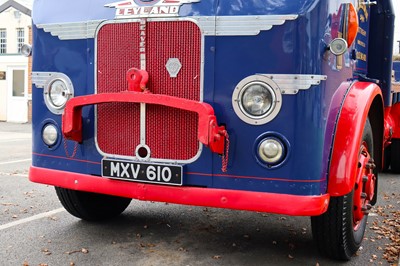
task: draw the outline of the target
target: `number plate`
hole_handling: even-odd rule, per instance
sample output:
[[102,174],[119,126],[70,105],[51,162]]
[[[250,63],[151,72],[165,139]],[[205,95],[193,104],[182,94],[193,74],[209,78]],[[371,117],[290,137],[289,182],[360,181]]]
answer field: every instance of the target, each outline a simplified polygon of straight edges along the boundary
[[163,184],[170,185],[182,185],[182,166],[175,165],[161,164],[142,163],[118,160],[102,159],[102,176],[105,177],[117,179],[121,179],[131,181],[153,183]]

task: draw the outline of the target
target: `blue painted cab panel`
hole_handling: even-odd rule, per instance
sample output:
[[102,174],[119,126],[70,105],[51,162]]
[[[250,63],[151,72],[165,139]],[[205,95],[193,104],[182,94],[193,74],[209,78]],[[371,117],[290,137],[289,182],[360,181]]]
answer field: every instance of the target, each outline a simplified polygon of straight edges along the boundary
[[[204,54],[203,101],[213,105],[218,121],[226,126],[230,136],[229,164],[227,173],[221,172],[221,157],[204,148],[199,158],[194,162],[184,166],[184,185],[202,186],[242,190],[273,192],[300,195],[318,195],[326,193],[330,152],[335,121],[343,95],[334,95],[341,82],[351,78],[355,67],[355,60],[350,59],[351,48],[345,55],[342,69],[337,68],[337,58],[326,51],[326,43],[332,39],[332,28],[331,17],[338,12],[339,1],[317,0],[301,0],[263,1],[249,0],[219,1],[203,0],[197,3],[185,4],[181,7],[179,15],[183,18],[189,16],[297,15],[296,19],[290,20],[251,36],[204,36]],[[94,69],[95,61],[95,44],[93,38],[76,40],[61,40],[36,25],[55,23],[66,23],[99,20],[114,20],[116,9],[103,7],[111,0],[69,1],[40,0],[34,2],[33,22],[34,72],[62,72],[69,76],[75,88],[75,97],[95,93]],[[95,118],[93,106],[83,108],[83,144],[78,146],[74,157],[70,158],[74,151],[75,142],[62,140],[51,150],[41,141],[41,127],[48,122],[61,126],[61,116],[52,114],[44,103],[42,89],[33,87],[34,110],[33,125],[34,132],[33,163],[36,166],[96,175],[100,175],[102,155],[97,151],[94,138]],[[235,113],[232,106],[232,94],[237,84],[246,77],[260,73],[264,74],[313,75],[327,75],[329,79],[293,95],[287,94],[282,96],[282,108],[278,115],[269,123],[259,126],[244,123]],[[268,132],[281,135],[288,141],[288,157],[281,166],[273,168],[266,167],[257,162],[255,151],[258,137]]]

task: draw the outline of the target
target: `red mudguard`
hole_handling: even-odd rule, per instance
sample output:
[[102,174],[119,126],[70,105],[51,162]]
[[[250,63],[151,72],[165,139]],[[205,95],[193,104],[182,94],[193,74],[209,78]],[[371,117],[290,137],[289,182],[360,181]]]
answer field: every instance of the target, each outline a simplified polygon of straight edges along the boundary
[[378,96],[382,101],[382,96],[381,89],[375,84],[367,82],[355,82],[351,86],[342,106],[337,123],[332,152],[329,172],[328,193],[332,196],[341,196],[347,194],[353,189],[355,182],[357,166],[360,149],[361,140],[365,123],[371,106],[374,99]]

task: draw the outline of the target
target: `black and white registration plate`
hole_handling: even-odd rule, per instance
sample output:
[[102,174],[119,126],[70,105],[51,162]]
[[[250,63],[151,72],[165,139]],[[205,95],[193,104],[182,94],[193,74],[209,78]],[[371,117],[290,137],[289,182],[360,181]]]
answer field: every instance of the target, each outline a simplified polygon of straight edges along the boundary
[[140,182],[154,183],[170,185],[182,185],[182,166],[178,165],[160,164],[145,163],[141,162],[140,163],[136,162],[124,161],[120,160],[102,159],[102,176],[105,177]]

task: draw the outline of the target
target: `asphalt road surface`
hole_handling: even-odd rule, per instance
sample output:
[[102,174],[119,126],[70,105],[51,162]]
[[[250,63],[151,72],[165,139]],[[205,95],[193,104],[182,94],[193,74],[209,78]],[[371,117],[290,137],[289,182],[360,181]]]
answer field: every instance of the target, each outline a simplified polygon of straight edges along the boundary
[[364,242],[357,255],[348,263],[339,263],[320,256],[312,239],[309,217],[295,217],[240,211],[236,211],[148,202],[133,201],[126,211],[119,217],[113,220],[101,223],[91,223],[79,220],[66,212],[60,204],[52,187],[28,182],[28,171],[31,161],[31,129],[29,124],[0,123],[0,265],[168,265],[336,265],[397,265],[395,241],[399,241],[400,229],[399,221],[400,189],[400,176],[389,174],[380,174],[379,201],[370,215]]

